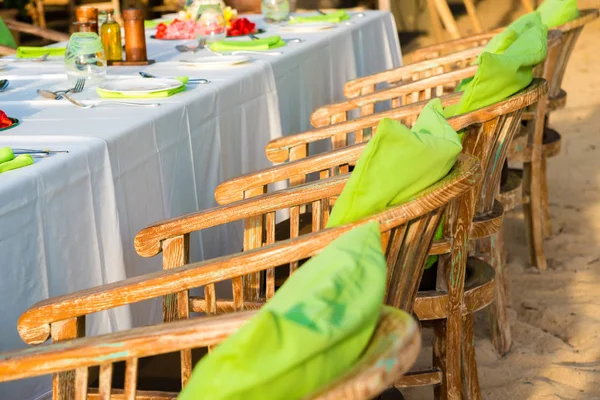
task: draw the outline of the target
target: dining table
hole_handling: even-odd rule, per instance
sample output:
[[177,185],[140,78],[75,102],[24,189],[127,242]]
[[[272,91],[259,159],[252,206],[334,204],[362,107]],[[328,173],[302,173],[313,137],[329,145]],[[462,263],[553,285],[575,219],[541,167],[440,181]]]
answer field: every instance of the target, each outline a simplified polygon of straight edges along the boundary
[[[117,105],[80,109],[64,99],[51,99],[38,95],[38,88],[52,91],[70,88],[63,57],[50,57],[44,62],[4,62],[0,59],[0,79],[7,79],[10,85],[0,93],[0,109],[20,123],[0,133],[0,145],[26,151],[50,150],[35,157],[35,164],[0,174],[0,353],[26,347],[16,331],[17,320],[24,311],[39,300],[161,270],[161,257],[143,258],[135,253],[133,242],[136,232],[157,221],[217,206],[213,193],[221,181],[271,166],[263,150],[271,139],[311,129],[309,116],[315,108],[343,99],[343,86],[348,80],[401,66],[401,50],[392,14],[374,10],[350,14],[350,19],[326,29],[302,32],[286,32],[284,24],[266,24],[260,15],[245,16],[265,31],[260,37],[279,35],[285,39],[296,39],[277,49],[280,55],[254,54],[243,64],[213,69],[186,61],[213,56],[209,51],[179,52],[175,45],[197,46],[196,40],[158,40],[153,29],[146,29],[147,55],[154,63],[142,66],[109,66],[104,82],[141,79],[140,71],[159,77],[205,78],[209,83],[188,83],[183,91],[167,98],[138,99],[134,101],[161,104],[156,107],[140,108]],[[92,315],[86,322],[86,335],[96,335],[159,322],[163,313],[159,299]],[[241,223],[204,230],[191,236],[191,260],[198,261],[240,251],[243,236]],[[51,391],[50,377],[0,384],[0,399],[47,399]],[[94,86],[86,84],[83,91],[71,95],[84,104],[95,105],[101,100]]]

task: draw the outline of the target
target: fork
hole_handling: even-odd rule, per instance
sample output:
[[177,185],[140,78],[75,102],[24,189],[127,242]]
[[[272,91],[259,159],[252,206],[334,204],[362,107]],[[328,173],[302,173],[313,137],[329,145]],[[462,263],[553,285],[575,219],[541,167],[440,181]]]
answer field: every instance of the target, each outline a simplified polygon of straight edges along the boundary
[[74,87],[70,89],[57,91],[55,93],[57,96],[56,100],[58,100],[65,95],[69,93],[79,93],[83,91],[86,82],[86,78],[78,78]]

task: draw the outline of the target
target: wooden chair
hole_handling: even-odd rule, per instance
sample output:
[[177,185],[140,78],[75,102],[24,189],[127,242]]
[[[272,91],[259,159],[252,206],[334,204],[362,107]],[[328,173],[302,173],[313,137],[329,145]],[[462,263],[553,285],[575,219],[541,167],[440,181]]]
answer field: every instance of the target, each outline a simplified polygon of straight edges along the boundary
[[84,3],[78,4],[77,0],[30,0],[28,7],[28,12],[32,19],[35,25],[43,28],[47,28],[46,18],[45,16],[47,8],[61,10],[67,9],[69,16],[69,22],[73,22],[75,19],[75,9],[79,6],[83,5],[97,8],[100,12],[105,11],[110,9],[114,10],[116,16],[119,18],[121,8],[121,4],[120,0],[110,0],[105,2],[89,3]]
[[[382,246],[386,253],[388,265],[388,290],[385,303],[401,309],[412,310],[427,255],[436,229],[445,206],[466,193],[477,183],[480,176],[480,165],[477,159],[462,155],[448,176],[422,193],[409,203],[391,208],[357,223],[323,230],[324,225],[315,225],[316,232],[276,243],[273,236],[276,211],[298,208],[307,204],[312,205],[313,211],[328,203],[330,198],[339,195],[348,177],[340,176],[249,199],[159,223],[140,232],[136,238],[136,247],[143,256],[155,255],[162,251],[166,270],[38,302],[20,317],[18,330],[25,343],[41,344],[50,338],[56,342],[85,336],[85,315],[163,296],[165,320],[188,319],[191,311],[212,314],[258,308],[274,295],[274,267],[287,265],[294,271],[299,261],[310,257],[322,250],[328,243],[354,227],[369,221],[379,221],[382,234]],[[187,239],[191,232],[222,224],[258,218],[265,223],[245,234],[261,244],[242,253],[184,266],[189,250]],[[63,399],[66,393],[71,393],[75,381],[72,374],[63,373],[54,376],[55,397]],[[189,379],[192,364],[190,351],[184,349],[181,353],[182,385]],[[233,299],[216,299],[215,283],[231,281]],[[204,286],[204,299],[189,296],[189,290]],[[264,283],[254,277],[261,274],[266,277]],[[460,243],[463,232],[458,232],[455,240]],[[324,216],[329,213],[329,207],[321,207]]]
[[[450,326],[455,317],[444,297],[451,298],[458,291],[465,300],[465,324],[472,324],[470,313],[491,303],[495,296],[496,302],[492,309],[493,341],[503,353],[508,351],[511,341],[506,309],[505,279],[501,255],[503,251],[501,230],[503,215],[502,205],[494,200],[499,188],[501,165],[506,156],[507,146],[520,125],[521,115],[526,108],[544,98],[547,88],[545,80],[535,80],[529,88],[507,100],[492,106],[450,119],[450,124],[457,130],[466,130],[463,141],[464,152],[481,159],[484,170],[484,178],[470,202],[475,208],[475,219],[463,228],[470,232],[470,238],[478,240],[471,253],[485,259],[494,268],[497,281],[494,287],[485,277],[488,264],[478,263],[481,274],[477,279],[479,285],[454,279],[446,290],[444,273],[465,278],[460,269],[461,262],[454,251],[453,234],[455,228],[447,226],[444,238],[434,243],[430,255],[445,255],[445,264],[439,271],[438,282],[443,282],[434,293],[419,293],[419,303],[415,303],[414,313],[422,320],[432,320],[447,319]],[[310,175],[318,172],[321,177],[328,177],[337,173],[345,173],[360,155],[367,143],[359,143],[332,151],[299,159],[227,181],[217,187],[215,197],[221,205],[267,191],[269,185],[288,180],[292,184],[306,181]],[[304,139],[291,144],[287,137],[270,142],[267,151],[272,160],[284,161],[295,154],[306,154],[310,142],[335,138],[342,140],[362,130],[373,129],[383,117],[401,120],[413,119],[426,103],[421,102],[298,135]],[[443,392],[449,397],[460,388],[460,379],[456,382],[456,367],[461,355],[453,354],[457,359],[452,359],[451,349],[447,345],[448,357],[448,376],[441,380]],[[290,216],[290,220],[299,221],[301,225],[284,233],[296,237],[300,231],[314,229],[301,224],[308,225],[314,219],[298,210]],[[460,93],[442,97],[442,102],[446,105],[459,101]],[[450,225],[457,220],[456,209],[451,209],[445,216]],[[476,376],[467,383],[474,393],[479,393]],[[420,381],[421,377],[414,377],[398,386],[403,386]],[[429,374],[427,384],[440,383]],[[467,348],[465,358],[472,358],[472,348]],[[452,332],[448,331],[448,342],[458,345],[451,336]],[[476,305],[470,303],[476,296],[482,301]],[[447,338],[440,331],[440,342]],[[466,365],[474,366],[474,358]]]
[[[68,400],[92,398],[108,399],[116,397],[128,400],[137,399],[175,399],[179,393],[139,391],[137,387],[139,359],[184,350],[202,348],[217,345],[241,327],[257,311],[246,311],[222,316],[198,318],[146,327],[95,337],[78,339],[64,343],[56,343],[22,351],[0,354],[0,382],[51,374],[67,374],[74,370],[74,390],[59,397],[55,392],[53,398]],[[407,371],[417,358],[421,340],[417,323],[407,313],[388,307],[382,307],[377,327],[365,352],[348,373],[328,386],[306,397],[313,400],[338,399],[367,400],[379,394]],[[113,365],[122,361],[126,362],[124,390],[112,389]],[[88,376],[90,367],[100,367],[99,389],[88,389]]]
[[[70,35],[48,29],[42,28],[26,23],[16,21],[12,19],[5,19],[4,21],[8,28],[13,32],[25,33],[40,37],[51,41],[58,42],[67,41]],[[0,55],[3,56],[16,54],[16,49],[6,46],[0,45]]]

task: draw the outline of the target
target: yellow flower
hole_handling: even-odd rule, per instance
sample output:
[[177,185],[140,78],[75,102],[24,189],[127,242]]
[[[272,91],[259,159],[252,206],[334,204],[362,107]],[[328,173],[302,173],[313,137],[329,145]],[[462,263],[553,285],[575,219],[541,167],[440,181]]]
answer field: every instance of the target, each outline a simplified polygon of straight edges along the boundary
[[231,20],[235,19],[236,18],[238,14],[236,9],[234,9],[229,6],[227,6],[223,11],[224,16],[226,23],[226,24],[229,28],[231,25]]

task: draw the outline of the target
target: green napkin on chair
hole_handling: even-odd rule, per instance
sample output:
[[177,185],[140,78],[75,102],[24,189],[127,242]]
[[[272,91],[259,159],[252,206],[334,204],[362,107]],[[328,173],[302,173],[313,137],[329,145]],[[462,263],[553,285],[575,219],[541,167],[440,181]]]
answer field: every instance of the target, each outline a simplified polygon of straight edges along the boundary
[[184,91],[189,78],[186,76],[181,76],[173,78],[180,81],[184,84],[177,88],[157,91],[155,92],[139,94],[140,93],[119,93],[106,91],[97,86],[96,91],[101,98],[121,99],[126,98],[166,98],[172,96],[176,94]]
[[512,42],[506,45],[502,45],[503,51],[497,55],[487,52],[482,53],[479,58],[479,66],[472,81],[460,83],[464,91],[458,104],[447,107],[444,111],[444,115],[448,118],[457,115],[462,114],[494,104],[507,98],[528,86],[533,78],[533,67],[545,59],[547,51],[547,27],[541,23],[541,19],[537,19],[520,35]]
[[66,48],[35,47],[27,46],[21,46],[17,48],[17,58],[33,58],[40,57],[48,53],[51,56],[64,56],[66,52]]
[[11,148],[9,147],[0,148],[0,173],[6,172],[12,170],[31,165],[35,162],[34,161],[31,155],[25,154],[15,157]]
[[6,46],[14,49],[18,46],[17,45],[12,34],[9,29],[1,18],[0,19],[0,45]]
[[577,0],[545,0],[536,10],[541,16],[542,22],[550,28],[553,28],[564,24],[579,17],[580,16],[577,4]]
[[350,17],[345,10],[336,10],[336,11],[328,13],[324,15],[304,16],[295,16],[289,20],[289,24],[306,23],[338,23],[350,19]]
[[282,40],[280,36],[270,36],[272,37],[263,38],[256,40],[225,40],[214,42],[209,45],[211,50],[219,52],[223,52],[245,50],[257,51],[275,49],[286,45],[286,43]]
[[379,223],[371,222],[346,232],[313,257],[288,279],[285,283],[256,315],[197,364],[188,383],[179,396],[179,400],[273,400],[277,399],[298,400],[305,398],[347,372],[363,354],[377,325],[386,287],[387,265],[382,250]]

